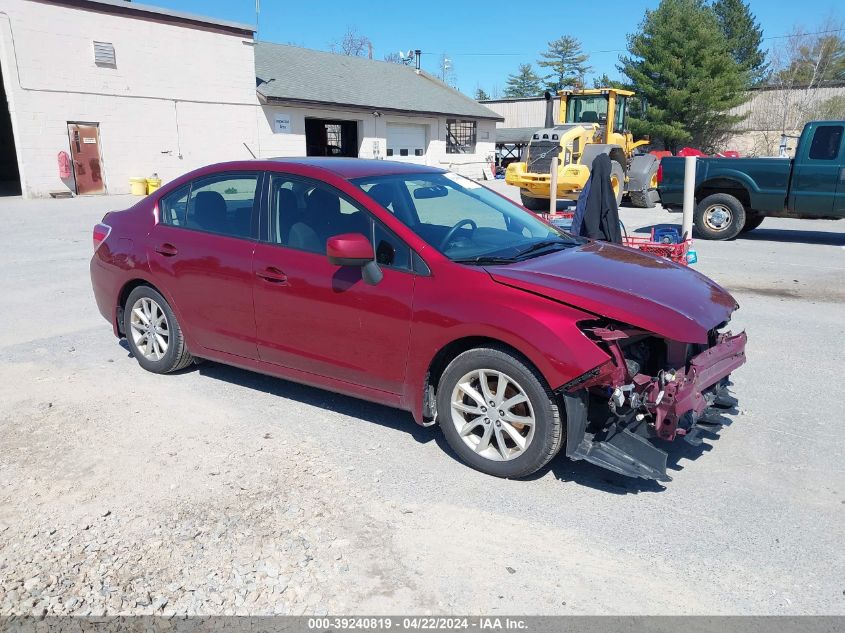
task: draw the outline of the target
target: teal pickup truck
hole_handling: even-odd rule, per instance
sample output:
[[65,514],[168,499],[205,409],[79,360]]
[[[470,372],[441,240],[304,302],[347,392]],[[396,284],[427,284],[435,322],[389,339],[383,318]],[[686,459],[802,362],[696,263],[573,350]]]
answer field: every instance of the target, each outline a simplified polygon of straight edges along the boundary
[[[805,125],[797,145],[794,159],[782,158],[698,158],[696,171],[694,224],[698,235],[704,239],[721,240],[732,239],[741,233],[757,228],[765,217],[781,217],[815,219],[840,219],[845,217],[845,121],[813,121]],[[680,210],[683,202],[684,157],[667,157],[662,159],[658,176],[658,188],[663,206],[671,210]]]

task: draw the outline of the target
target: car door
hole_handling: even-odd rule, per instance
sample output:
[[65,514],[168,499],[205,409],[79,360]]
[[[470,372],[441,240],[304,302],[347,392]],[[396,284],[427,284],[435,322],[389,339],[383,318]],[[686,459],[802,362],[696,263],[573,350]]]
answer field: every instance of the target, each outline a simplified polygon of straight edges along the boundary
[[238,171],[221,173],[198,178],[166,195],[159,201],[157,222],[148,237],[148,255],[151,271],[172,297],[185,322],[184,326],[191,340],[208,349],[256,359],[255,324],[252,300],[254,233],[257,229],[258,195],[263,172]]
[[[269,177],[267,203],[263,216],[262,239],[256,246],[254,261],[254,298],[259,358],[267,362],[393,394],[402,393],[407,360],[414,282],[408,246],[376,220],[367,210],[327,184],[275,172]],[[361,268],[333,266],[326,257],[326,241],[329,236],[352,232],[362,233],[374,242],[383,277],[375,286],[364,283]]]
[[796,157],[791,192],[791,210],[802,215],[822,217],[842,217],[845,213],[845,179],[845,151],[843,142],[845,127],[840,123],[815,124],[806,131],[799,144],[799,152]]

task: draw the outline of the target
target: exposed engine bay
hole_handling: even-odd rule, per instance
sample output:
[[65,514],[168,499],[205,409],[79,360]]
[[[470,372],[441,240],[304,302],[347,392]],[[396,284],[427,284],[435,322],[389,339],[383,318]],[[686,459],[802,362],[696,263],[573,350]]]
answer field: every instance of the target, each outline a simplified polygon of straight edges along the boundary
[[666,472],[667,454],[649,440],[672,441],[680,437],[692,444],[701,444],[699,433],[708,426],[717,426],[725,422],[721,415],[734,409],[737,403],[728,390],[730,373],[745,362],[746,335],[720,331],[726,324],[710,331],[707,344],[690,344],[661,338],[643,330],[611,322],[581,323],[584,332],[609,354],[610,360],[563,386],[559,391],[564,401],[567,417],[566,455],[574,459],[583,459],[627,476],[666,481],[671,479]]

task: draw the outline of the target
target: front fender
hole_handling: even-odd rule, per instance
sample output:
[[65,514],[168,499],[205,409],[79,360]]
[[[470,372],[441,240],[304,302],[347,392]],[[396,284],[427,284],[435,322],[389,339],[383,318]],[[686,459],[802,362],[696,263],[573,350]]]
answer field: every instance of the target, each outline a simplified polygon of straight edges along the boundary
[[590,314],[539,296],[493,282],[488,277],[486,282],[477,285],[478,300],[457,302],[438,291],[430,279],[419,279],[415,291],[415,302],[406,385],[405,401],[418,422],[422,420],[423,398],[428,371],[438,353],[452,343],[466,338],[483,338],[510,346],[522,354],[536,367],[551,389],[555,389],[608,360],[609,356],[578,329],[577,322],[596,318]]

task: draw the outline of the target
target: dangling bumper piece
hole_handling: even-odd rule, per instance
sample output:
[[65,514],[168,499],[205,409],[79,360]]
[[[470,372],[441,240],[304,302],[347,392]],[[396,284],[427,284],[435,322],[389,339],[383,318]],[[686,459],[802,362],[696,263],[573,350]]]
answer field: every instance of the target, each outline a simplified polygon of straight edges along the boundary
[[626,361],[621,343],[633,333],[629,331],[597,327],[588,330],[611,354],[610,361],[565,385],[560,390],[567,414],[567,432],[566,455],[575,460],[582,459],[627,476],[666,481],[671,479],[666,472],[667,453],[652,444],[651,439],[670,441],[680,436],[692,444],[700,444],[701,425],[723,424],[721,414],[733,408],[737,401],[728,392],[730,373],[745,363],[746,334],[714,334],[711,346],[693,356],[679,369],[664,369],[651,376],[638,372],[639,366]]

